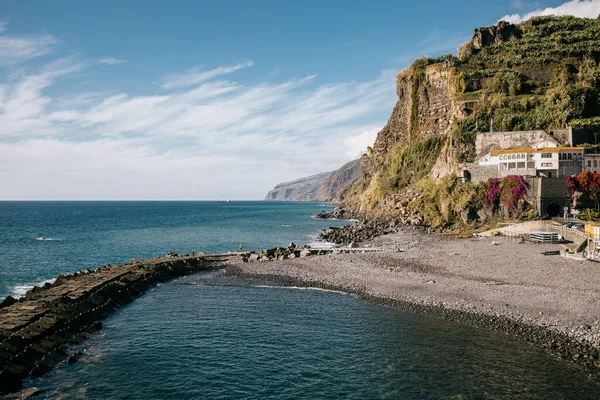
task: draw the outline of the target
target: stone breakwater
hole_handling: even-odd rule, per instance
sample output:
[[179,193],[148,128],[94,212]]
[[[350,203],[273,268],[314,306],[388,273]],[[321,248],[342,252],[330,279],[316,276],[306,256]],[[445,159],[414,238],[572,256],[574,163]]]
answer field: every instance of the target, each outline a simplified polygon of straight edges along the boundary
[[218,267],[224,262],[232,260],[240,260],[241,254],[235,254],[190,256],[186,257],[171,256],[144,261],[133,261],[127,264],[116,266],[106,265],[93,270],[80,271],[71,275],[59,276],[54,283],[34,288],[27,293],[24,298],[16,300],[9,296],[0,305],[0,393],[8,393],[16,391],[21,387],[23,379],[29,376],[36,377],[48,372],[59,362],[63,360],[75,361],[77,354],[69,354],[68,345],[80,343],[92,332],[102,328],[101,320],[117,309],[139,297],[152,286],[178,277]]

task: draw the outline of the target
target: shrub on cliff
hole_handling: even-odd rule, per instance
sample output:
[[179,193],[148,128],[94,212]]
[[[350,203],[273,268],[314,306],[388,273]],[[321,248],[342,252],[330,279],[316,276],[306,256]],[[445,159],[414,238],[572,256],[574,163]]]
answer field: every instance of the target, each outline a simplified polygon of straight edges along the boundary
[[398,143],[392,150],[378,174],[372,181],[365,194],[365,198],[371,207],[391,194],[413,183],[415,183],[423,179],[429,174],[439,155],[445,140],[439,136],[432,139],[416,143],[408,146],[404,143]]
[[422,216],[425,223],[435,229],[436,229],[467,222],[460,219],[460,214],[469,210],[477,210],[483,206],[482,189],[480,185],[473,184],[472,182],[464,182],[454,176],[447,176],[436,182],[430,178],[422,180],[416,187],[416,191],[421,195],[408,204],[410,208],[418,211]]
[[579,218],[585,221],[596,221],[598,218],[598,211],[595,210],[591,208],[588,208],[580,210],[579,215],[578,213]]

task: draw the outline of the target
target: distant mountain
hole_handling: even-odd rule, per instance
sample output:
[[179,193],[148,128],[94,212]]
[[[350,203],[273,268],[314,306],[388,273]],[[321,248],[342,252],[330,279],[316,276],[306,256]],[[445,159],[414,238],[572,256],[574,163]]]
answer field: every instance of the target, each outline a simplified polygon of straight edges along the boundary
[[283,200],[306,201],[330,201],[337,197],[340,191],[358,180],[362,177],[360,160],[354,160],[344,165],[338,170],[331,172],[323,173],[302,178],[292,181],[277,184],[266,196],[264,200]]

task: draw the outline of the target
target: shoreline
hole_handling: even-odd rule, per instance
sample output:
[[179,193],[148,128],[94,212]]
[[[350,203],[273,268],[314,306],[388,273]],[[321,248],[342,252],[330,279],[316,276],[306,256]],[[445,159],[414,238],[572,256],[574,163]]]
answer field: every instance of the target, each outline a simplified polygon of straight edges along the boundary
[[[0,394],[18,391],[24,377],[42,375],[67,358],[76,361],[78,354],[70,354],[69,345],[81,343],[93,332],[102,328],[101,320],[143,294],[158,283],[209,270],[221,269],[226,274],[272,281],[284,286],[311,287],[347,293],[376,304],[506,334],[547,349],[562,358],[583,366],[586,373],[600,379],[600,308],[594,305],[600,302],[600,264],[540,255],[544,251],[557,245],[518,244],[496,238],[459,239],[436,237],[415,228],[395,227],[396,232],[349,245],[328,249],[316,249],[304,247],[272,248],[258,252],[246,251],[213,255],[195,255],[158,257],[151,260],[136,260],[117,266],[108,265],[56,278],[54,283],[32,289],[20,300],[6,298],[0,305]],[[356,228],[367,234],[372,231],[372,226],[355,224]]]
[[[377,251],[355,254],[331,253],[323,256],[265,263],[229,263],[225,273],[244,277],[266,279],[285,286],[309,286],[353,294],[369,302],[471,326],[504,333],[551,351],[558,356],[586,367],[590,373],[600,377],[600,307],[595,306],[600,300],[600,264],[555,257],[542,256],[541,252],[558,246],[518,244],[496,238],[458,239],[439,238],[405,227],[395,234],[385,235],[361,243]],[[506,268],[506,262],[521,264]]]

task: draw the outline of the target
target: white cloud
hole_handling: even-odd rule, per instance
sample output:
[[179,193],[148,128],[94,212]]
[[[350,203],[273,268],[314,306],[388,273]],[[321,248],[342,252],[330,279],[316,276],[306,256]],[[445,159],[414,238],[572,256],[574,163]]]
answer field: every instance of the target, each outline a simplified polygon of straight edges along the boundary
[[366,152],[367,146],[373,146],[378,133],[382,130],[382,126],[381,126],[366,130],[361,133],[357,135],[347,137],[344,141],[344,143],[347,148],[346,154],[351,158],[357,158]]
[[235,65],[226,67],[221,66],[208,71],[203,71],[197,68],[188,71],[182,74],[173,74],[168,76],[165,82],[160,85],[164,88],[183,88],[199,84],[221,75],[229,74],[242,69],[250,67],[254,65],[254,61],[249,61],[244,63],[239,63]]
[[119,59],[111,57],[105,57],[98,60],[99,63],[110,65],[115,65],[128,62],[128,60]]
[[[61,79],[76,80],[85,65],[74,59],[60,59],[28,74],[10,75],[0,81],[0,154],[7,155],[0,158],[0,199],[82,199],[162,199],[260,198],[276,183],[291,178],[335,169],[356,156],[366,145],[367,133],[387,119],[395,100],[394,73],[389,71],[366,82],[319,83],[315,75],[277,82],[262,81],[251,85],[217,78],[245,66],[220,67],[185,82],[166,79],[179,91],[152,93],[157,88],[149,82],[147,95],[133,95],[123,92],[89,92],[55,95]],[[229,187],[237,187],[235,194],[229,193]]]
[[70,58],[57,60],[47,65],[36,74],[20,77],[16,82],[0,84],[0,138],[5,137],[39,134],[49,134],[56,133],[60,127],[53,124],[48,111],[53,100],[42,93],[44,89],[52,85],[60,77],[80,71],[84,65]]
[[0,23],[0,66],[4,66],[11,65],[23,62],[33,58],[41,56],[51,51],[60,41],[52,35],[45,34],[18,36],[4,34],[8,26],[4,23]]
[[561,16],[570,15],[583,18],[597,18],[600,14],[600,0],[572,0],[556,7],[550,7],[538,10],[523,15],[519,14],[507,15],[499,19],[513,23],[519,23],[536,16],[554,15]]

